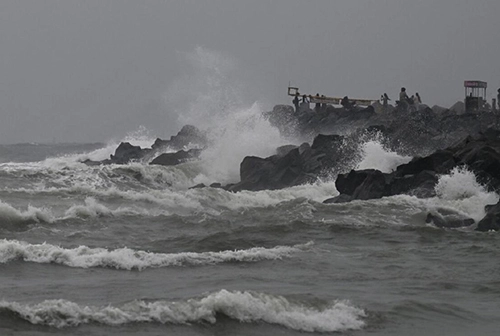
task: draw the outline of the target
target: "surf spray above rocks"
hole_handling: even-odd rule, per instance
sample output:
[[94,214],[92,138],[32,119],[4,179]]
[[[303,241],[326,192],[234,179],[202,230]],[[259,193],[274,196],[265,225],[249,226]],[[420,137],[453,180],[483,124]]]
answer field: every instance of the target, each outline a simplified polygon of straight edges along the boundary
[[[479,183],[486,185],[488,190],[496,192],[500,186],[500,133],[497,129],[498,117],[495,113],[477,112],[457,114],[454,110],[436,111],[424,105],[417,111],[411,113],[395,108],[379,114],[374,107],[349,109],[327,106],[317,111],[304,109],[297,111],[289,105],[276,105],[272,111],[261,113],[260,121],[255,120],[255,114],[237,113],[236,126],[224,128],[223,133],[218,127],[204,132],[191,125],[184,126],[179,133],[168,140],[157,139],[148,149],[125,142],[121,143],[110,158],[102,161],[85,160],[87,165],[116,164],[127,164],[134,161],[146,162],[153,165],[173,166],[198,160],[216,162],[219,155],[230,152],[227,146],[223,146],[216,140],[231,135],[236,142],[229,147],[245,150],[256,138],[241,136],[250,121],[254,124],[266,121],[280,133],[283,139],[289,139],[291,144],[268,150],[275,152],[272,156],[262,157],[253,155],[243,156],[239,166],[239,180],[224,184],[216,180],[207,183],[212,187],[234,192],[245,191],[276,190],[315,182],[319,179],[331,179],[337,176],[336,185],[339,195],[324,202],[335,203],[373,199],[402,194],[425,198],[436,197],[435,187],[440,177],[458,167],[468,167],[477,177]],[[355,170],[360,164],[362,145],[376,138],[386,150],[414,158],[410,162],[395,166],[392,171],[383,172],[375,169]],[[480,230],[499,229],[497,206],[489,209],[487,220],[479,225]],[[428,217],[429,221],[439,222],[444,227],[438,214]],[[196,188],[206,187],[204,183],[199,183]],[[462,222],[470,225],[469,219]]]

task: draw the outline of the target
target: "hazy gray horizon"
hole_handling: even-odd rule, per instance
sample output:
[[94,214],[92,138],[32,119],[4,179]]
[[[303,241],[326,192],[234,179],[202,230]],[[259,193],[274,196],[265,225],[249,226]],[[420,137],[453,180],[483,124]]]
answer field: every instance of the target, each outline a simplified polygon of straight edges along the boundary
[[498,41],[500,4],[499,0],[411,0],[359,0],[321,1],[271,0],[233,1],[229,0],[139,1],[115,0],[100,1],[24,0],[0,2],[0,43],[2,47],[0,61],[0,143],[41,142],[102,142],[119,139],[143,126],[153,135],[165,138],[176,133],[182,125],[207,104],[250,105],[257,100],[266,111],[276,104],[291,103],[286,91],[289,82],[300,87],[302,92],[375,99],[386,91],[393,100],[404,85],[410,94],[419,92],[426,104],[448,107],[463,98],[463,80],[476,79],[489,82],[488,99],[493,97],[500,86],[499,45]]

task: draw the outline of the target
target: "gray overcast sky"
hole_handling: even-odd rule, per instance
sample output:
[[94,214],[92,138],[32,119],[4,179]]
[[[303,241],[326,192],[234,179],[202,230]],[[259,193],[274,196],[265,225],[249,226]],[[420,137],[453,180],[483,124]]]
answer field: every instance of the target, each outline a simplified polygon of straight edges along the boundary
[[35,142],[79,142],[102,141],[121,137],[143,125],[159,137],[168,137],[179,130],[178,112],[192,100],[197,100],[198,87],[185,84],[194,78],[203,79],[190,59],[200,51],[219,59],[206,62],[229,62],[231,75],[223,78],[245,88],[243,94],[245,101],[260,100],[267,109],[278,103],[290,103],[285,91],[289,81],[300,87],[303,92],[376,99],[385,91],[394,99],[403,85],[410,93],[419,92],[426,103],[449,106],[462,98],[464,79],[479,79],[489,82],[489,99],[500,85],[500,0],[336,0],[321,1],[271,0],[193,0],[174,1],[80,0],[2,0],[0,7],[0,143]]

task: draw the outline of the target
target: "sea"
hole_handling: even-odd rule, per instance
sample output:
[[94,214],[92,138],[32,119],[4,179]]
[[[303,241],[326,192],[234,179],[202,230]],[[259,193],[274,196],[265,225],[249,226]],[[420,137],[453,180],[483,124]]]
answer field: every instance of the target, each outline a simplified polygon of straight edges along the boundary
[[[197,184],[238,182],[239,164],[245,155],[271,155],[277,146],[288,142],[250,108],[233,128],[216,131],[211,144],[199,160],[170,167],[149,165],[148,160],[121,165],[87,166],[83,160],[103,160],[113,153],[121,140],[146,148],[154,142],[154,136],[132,134],[108,143],[29,143],[0,145],[0,335],[188,335],[192,336],[271,335],[498,335],[500,328],[500,236],[496,233],[478,233],[473,228],[443,229],[426,222],[427,214],[445,209],[479,221],[485,214],[484,206],[498,202],[499,196],[478,184],[473,173],[462,167],[440,177],[434,199],[421,199],[405,195],[341,204],[323,204],[324,200],[336,196],[335,173],[312,184],[277,190],[230,192],[212,187],[189,189]],[[359,145],[359,159],[351,169],[373,168],[388,172],[411,159],[383,147],[381,140],[371,139]]]

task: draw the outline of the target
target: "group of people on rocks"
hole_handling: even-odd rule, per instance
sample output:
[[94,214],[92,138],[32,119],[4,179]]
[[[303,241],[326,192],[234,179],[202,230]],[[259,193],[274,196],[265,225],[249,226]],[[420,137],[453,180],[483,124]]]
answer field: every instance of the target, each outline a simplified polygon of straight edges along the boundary
[[[422,99],[418,92],[410,97],[408,95],[406,92],[406,88],[402,86],[399,96],[399,101],[395,101],[402,109],[407,110],[411,112],[415,112],[419,110],[419,105],[422,104]],[[390,99],[385,92],[380,99],[382,103],[385,112],[387,111],[389,104]]]
[[[301,95],[297,92],[294,97],[293,102],[296,111],[299,112],[299,110],[306,110],[310,108],[309,104],[310,104],[312,98],[316,98],[316,101],[314,109],[316,112],[320,112],[321,110],[325,110],[327,105],[325,102],[321,102],[321,98],[326,98],[325,96],[318,93],[314,96]],[[341,99],[340,103],[346,110],[350,110],[355,107],[355,103],[349,100],[350,99],[346,96]]]
[[[309,105],[311,101],[312,96],[302,95],[302,99],[298,98],[300,97],[300,93],[297,92],[293,100],[293,103],[297,112],[301,109],[309,109]],[[318,92],[315,97],[316,99],[317,97],[314,110],[319,113],[321,109],[326,109],[326,103],[322,103],[317,101],[321,98],[325,98],[324,94],[320,96]]]
[[[411,112],[415,112],[419,109],[419,105],[422,104],[422,99],[418,92],[410,97],[408,95],[406,92],[406,88],[402,86],[399,96],[399,101],[395,102],[404,110],[408,110]],[[381,97],[383,104],[384,110],[386,110],[388,105],[388,101],[390,101],[388,96],[385,92]]]
[[[399,96],[399,100],[395,102],[405,111],[414,112],[418,111],[420,103],[422,105],[422,99],[418,92],[410,97],[408,95],[405,87],[402,87]],[[302,109],[309,109],[309,106],[312,96],[302,95],[302,99],[300,99],[300,95],[297,91],[293,100],[293,103],[297,112]],[[355,104],[351,102],[346,95],[340,102],[343,107],[348,110],[352,109]],[[385,92],[380,98],[385,112],[388,110],[389,102],[391,100]],[[500,112],[500,87],[498,90],[497,99],[492,98],[492,110],[497,111],[497,105]],[[326,104],[322,103],[316,102],[315,107],[315,111],[318,112],[322,109],[326,108]],[[321,98],[326,96],[320,96],[318,92],[315,97]]]
[[308,110],[309,108],[310,99],[305,95],[302,96],[302,99],[298,98],[300,97],[300,93],[297,92],[293,100],[293,103],[297,112],[304,107],[307,107]]

